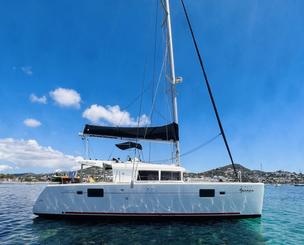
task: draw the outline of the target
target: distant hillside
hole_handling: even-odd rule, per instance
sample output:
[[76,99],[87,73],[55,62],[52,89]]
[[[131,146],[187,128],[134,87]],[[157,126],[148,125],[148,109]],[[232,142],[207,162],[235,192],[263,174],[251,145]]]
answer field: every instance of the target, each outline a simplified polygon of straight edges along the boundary
[[[223,176],[227,178],[233,179],[235,176],[234,170],[231,164],[221,167],[217,168],[206,171],[206,172],[201,173],[199,174],[206,177]],[[256,176],[260,176],[264,174],[265,172],[258,170],[251,170],[245,167],[240,164],[235,164],[236,173],[237,172],[241,171],[242,180],[245,181],[249,181],[255,179],[252,177]]]
[[[258,170],[251,170],[239,164],[235,164],[237,172],[241,171],[242,182],[253,182],[276,183],[304,183],[304,174],[285,171],[280,170],[273,172],[266,172]],[[199,173],[185,173],[184,176],[187,179],[195,179],[207,181],[234,181],[235,177],[232,165],[229,164],[224,166]],[[68,175],[68,172],[62,172],[60,173],[45,173],[39,174],[29,173],[7,174],[0,174],[0,181],[19,181],[17,182],[29,181],[33,182],[38,181],[47,181],[51,180],[53,175]],[[91,176],[97,181],[111,181],[112,171],[110,170],[103,171],[101,168],[95,167],[88,167],[83,170],[83,176],[85,179]]]
[[[285,171],[280,170],[273,172],[266,172],[258,170],[251,170],[239,164],[235,164],[236,171],[241,173],[241,177],[243,182],[253,182],[276,183],[304,183],[304,174]],[[234,171],[232,165],[230,164],[222,167],[217,168],[206,171],[201,173],[193,174],[189,173],[189,177],[194,178],[204,178],[215,179],[221,181],[233,181],[235,177]]]
[[[233,175],[234,173],[234,172],[233,168],[231,164],[227,165],[225,165],[225,166],[209,170],[205,172],[199,173],[205,176],[212,177],[210,176],[219,175],[229,174]],[[237,172],[240,171],[243,173],[249,173],[253,171],[239,164],[235,164],[235,167]]]

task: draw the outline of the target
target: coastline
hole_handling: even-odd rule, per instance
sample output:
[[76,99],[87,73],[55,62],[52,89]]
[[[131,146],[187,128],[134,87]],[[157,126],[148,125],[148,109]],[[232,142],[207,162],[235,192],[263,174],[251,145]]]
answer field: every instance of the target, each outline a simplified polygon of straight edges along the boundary
[[51,183],[56,184],[55,182],[45,181],[36,181],[38,182],[34,181],[30,182],[31,181],[0,181],[0,185],[3,184],[53,184]]

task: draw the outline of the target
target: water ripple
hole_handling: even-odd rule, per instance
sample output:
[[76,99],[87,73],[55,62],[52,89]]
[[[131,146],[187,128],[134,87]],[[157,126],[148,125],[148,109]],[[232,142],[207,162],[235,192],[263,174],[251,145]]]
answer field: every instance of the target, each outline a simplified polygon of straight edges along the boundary
[[291,186],[285,186],[277,187],[267,186],[265,190],[264,210],[262,218],[242,220],[208,221],[201,223],[185,223],[181,222],[167,223],[126,223],[120,223],[82,222],[58,220],[46,220],[38,218],[32,214],[32,207],[35,200],[44,187],[44,185],[1,184],[0,189],[0,244],[7,244],[127,244],[240,244],[304,244],[304,188]]

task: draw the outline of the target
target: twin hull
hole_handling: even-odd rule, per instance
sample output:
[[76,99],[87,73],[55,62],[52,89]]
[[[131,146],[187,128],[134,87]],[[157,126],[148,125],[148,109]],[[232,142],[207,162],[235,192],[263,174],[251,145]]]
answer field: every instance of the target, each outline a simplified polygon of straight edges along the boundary
[[51,185],[47,186],[39,196],[34,206],[33,211],[36,215],[47,216],[95,216],[144,217],[146,216],[163,217],[261,217],[263,203],[264,189],[264,184],[260,183],[200,183],[180,182],[178,183],[136,183],[132,186],[128,183],[109,183],[81,184]]

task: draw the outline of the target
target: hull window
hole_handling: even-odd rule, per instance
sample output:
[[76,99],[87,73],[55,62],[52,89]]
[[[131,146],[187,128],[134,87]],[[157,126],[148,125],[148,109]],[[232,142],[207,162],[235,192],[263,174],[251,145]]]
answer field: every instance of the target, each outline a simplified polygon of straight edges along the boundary
[[83,195],[83,191],[77,191],[77,194],[81,195],[82,193]]
[[88,189],[87,192],[87,196],[90,197],[103,197],[104,195],[104,190],[102,189]]
[[225,195],[225,193],[226,192],[222,191],[221,190],[220,195]]
[[177,171],[161,171],[161,180],[181,180],[181,172]]
[[159,180],[159,172],[157,171],[138,171],[138,175],[137,180],[145,181],[146,180]]
[[214,197],[215,195],[215,190],[213,189],[200,189],[199,192],[200,197]]

